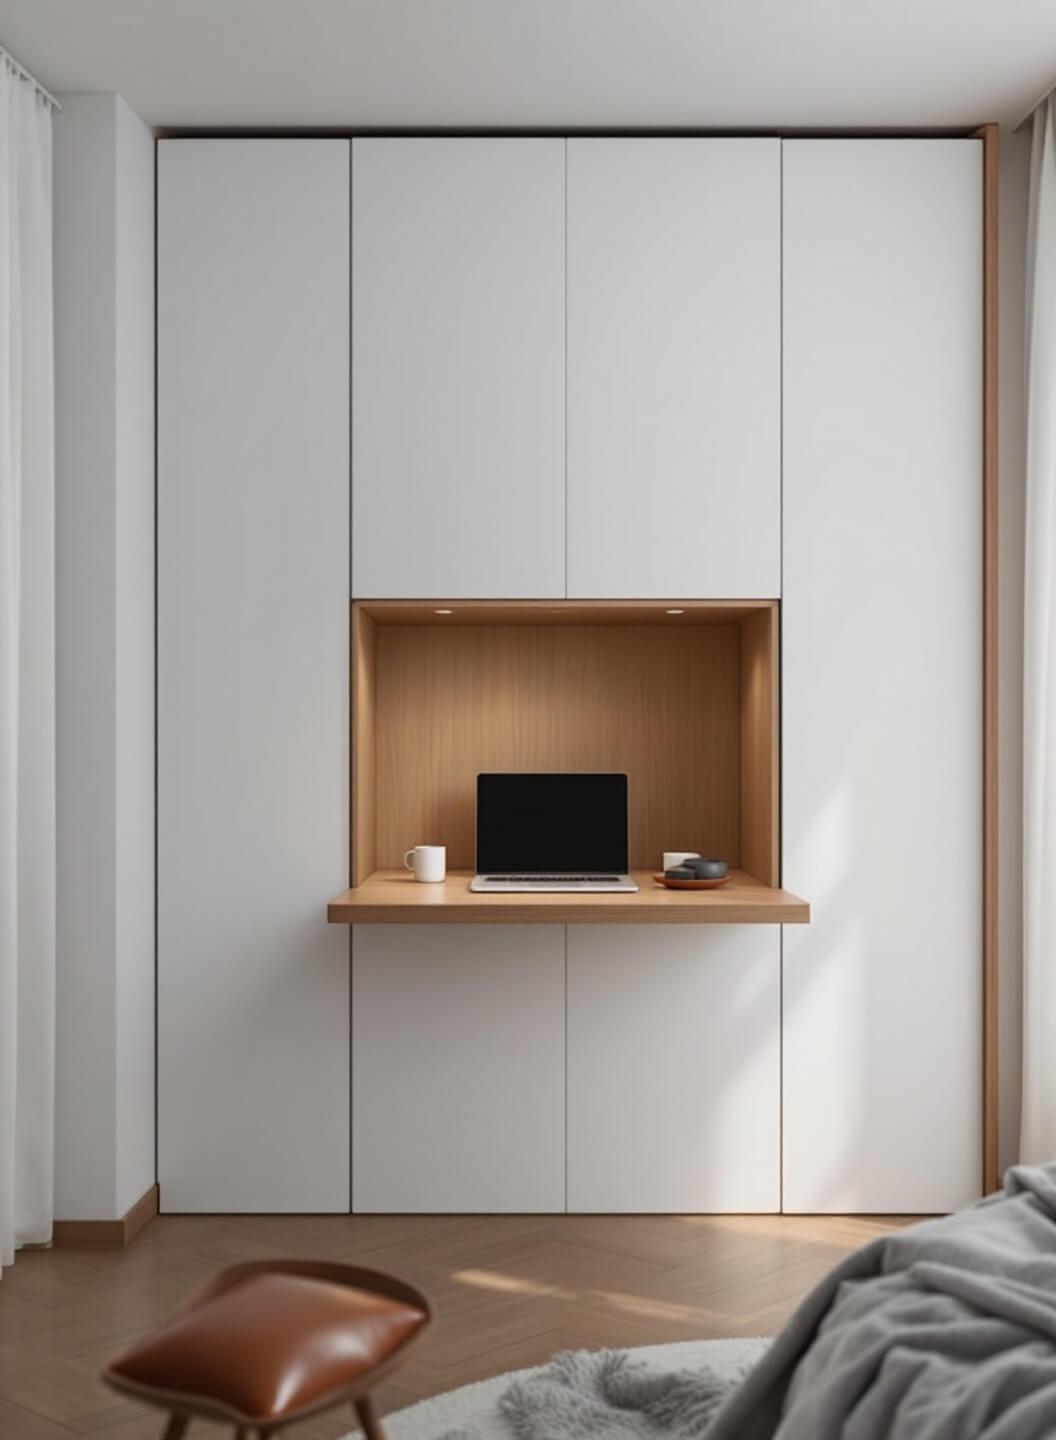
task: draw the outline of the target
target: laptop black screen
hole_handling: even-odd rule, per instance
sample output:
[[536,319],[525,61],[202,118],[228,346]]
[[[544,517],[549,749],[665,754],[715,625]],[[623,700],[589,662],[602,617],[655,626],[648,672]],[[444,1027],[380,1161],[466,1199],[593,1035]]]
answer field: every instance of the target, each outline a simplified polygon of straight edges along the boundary
[[481,773],[477,779],[477,819],[476,844],[478,873],[622,873],[628,870],[628,776],[614,773]]

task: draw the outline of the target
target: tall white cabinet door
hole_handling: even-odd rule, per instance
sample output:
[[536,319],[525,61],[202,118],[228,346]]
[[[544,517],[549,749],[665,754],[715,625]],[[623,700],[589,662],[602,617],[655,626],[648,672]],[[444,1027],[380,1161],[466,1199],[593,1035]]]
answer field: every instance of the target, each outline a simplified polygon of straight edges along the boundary
[[583,1212],[774,1212],[780,1208],[780,935],[771,926],[573,926],[568,927],[568,1210]]
[[353,144],[353,593],[360,597],[547,597],[564,595],[564,142],[559,139],[483,138],[354,139]]
[[784,392],[783,881],[812,902],[812,925],[786,929],[784,939],[784,1209],[813,1212],[940,1212],[977,1196],[981,1181],[982,253],[981,144],[970,140],[811,140],[784,145]]
[[774,597],[780,594],[780,147],[778,139],[569,139],[568,144],[568,594],[575,597]]
[[348,832],[348,142],[336,140],[213,140],[162,140],[158,152],[158,1021],[159,1180],[166,1211],[348,1211],[348,935],[325,923],[325,899],[346,883]]
[[353,932],[353,1206],[355,1212],[551,1212],[564,1210],[565,947],[563,926],[359,925]]

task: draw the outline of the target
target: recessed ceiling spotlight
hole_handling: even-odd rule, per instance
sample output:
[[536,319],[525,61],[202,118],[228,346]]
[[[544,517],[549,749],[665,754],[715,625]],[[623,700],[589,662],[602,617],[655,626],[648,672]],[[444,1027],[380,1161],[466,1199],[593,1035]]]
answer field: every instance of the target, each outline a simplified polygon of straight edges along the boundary
[[437,608],[434,613],[438,615],[451,615],[453,612],[453,610],[449,608]]
[[668,608],[665,613],[669,615],[681,615],[685,613],[683,608]]

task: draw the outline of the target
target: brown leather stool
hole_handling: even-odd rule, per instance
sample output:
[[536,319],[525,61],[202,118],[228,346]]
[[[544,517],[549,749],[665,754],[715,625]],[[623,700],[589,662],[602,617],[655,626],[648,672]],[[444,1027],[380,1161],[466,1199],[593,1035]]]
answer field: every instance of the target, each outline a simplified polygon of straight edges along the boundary
[[346,1402],[353,1405],[367,1440],[382,1440],[382,1432],[368,1392],[398,1364],[431,1317],[428,1301],[410,1285],[380,1272],[320,1261],[279,1260],[238,1264],[222,1271],[196,1293],[161,1328],[110,1365],[102,1377],[113,1388],[170,1412],[163,1440],[180,1440],[193,1417],[231,1422],[239,1438],[252,1429],[264,1438],[291,1424]]

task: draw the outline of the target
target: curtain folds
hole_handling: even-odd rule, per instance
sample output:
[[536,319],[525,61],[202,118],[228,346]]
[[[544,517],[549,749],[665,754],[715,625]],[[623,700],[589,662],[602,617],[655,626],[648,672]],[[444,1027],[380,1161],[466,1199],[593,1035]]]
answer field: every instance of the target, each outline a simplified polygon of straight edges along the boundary
[[1056,265],[1056,100],[1051,96],[1034,112],[1027,267],[1027,481],[1024,638],[1024,979],[1023,1102],[1020,1159],[1031,1164],[1056,1157],[1056,609]]
[[47,102],[0,57],[0,1268],[11,1263],[17,1247],[51,1239],[54,1135],[55,933],[54,457],[51,191],[51,112]]

